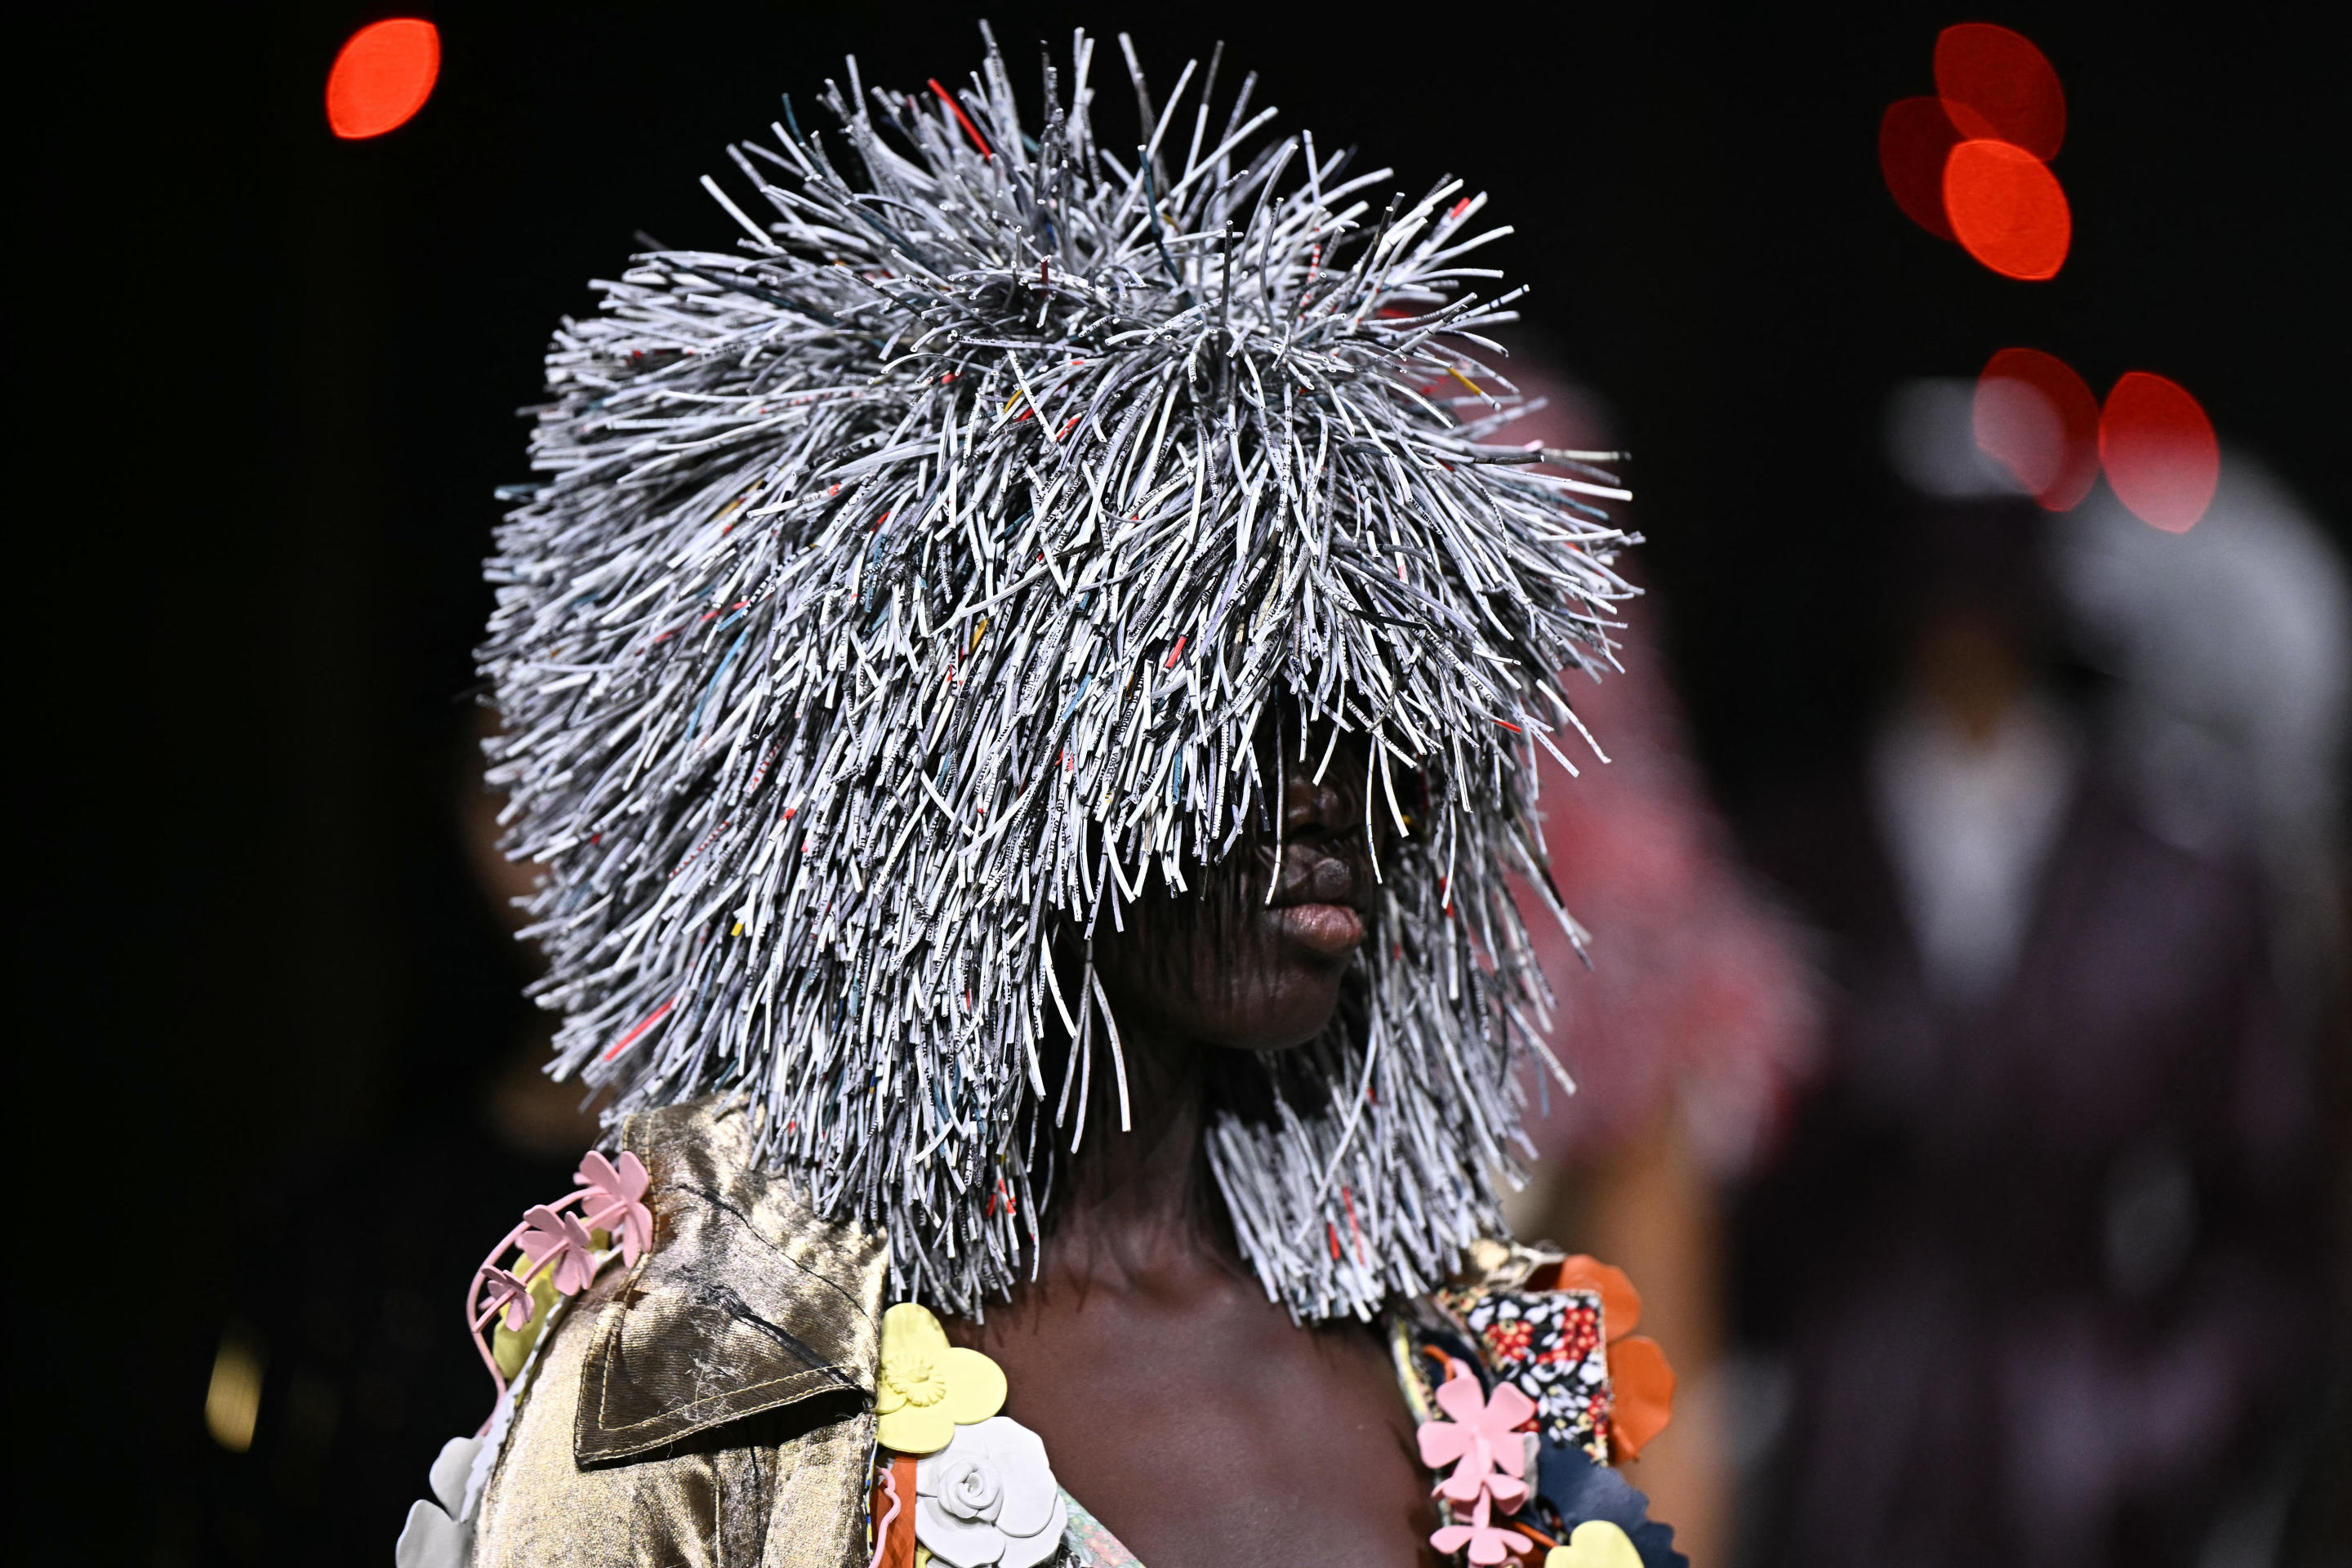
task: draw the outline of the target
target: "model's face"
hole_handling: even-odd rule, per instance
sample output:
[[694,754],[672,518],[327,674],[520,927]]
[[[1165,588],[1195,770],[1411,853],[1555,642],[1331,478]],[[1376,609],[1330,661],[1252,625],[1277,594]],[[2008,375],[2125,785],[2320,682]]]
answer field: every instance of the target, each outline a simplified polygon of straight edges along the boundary
[[[1365,752],[1343,737],[1318,784],[1313,778],[1328,732],[1310,736],[1307,761],[1300,763],[1295,725],[1285,759],[1280,860],[1271,837],[1253,830],[1214,870],[1192,876],[1192,891],[1171,900],[1157,881],[1124,914],[1124,932],[1098,922],[1094,942],[1097,968],[1122,1026],[1186,1041],[1243,1050],[1283,1050],[1314,1038],[1333,1017],[1346,973],[1368,930],[1375,883],[1365,837]],[[1383,802],[1372,831],[1387,825]]]

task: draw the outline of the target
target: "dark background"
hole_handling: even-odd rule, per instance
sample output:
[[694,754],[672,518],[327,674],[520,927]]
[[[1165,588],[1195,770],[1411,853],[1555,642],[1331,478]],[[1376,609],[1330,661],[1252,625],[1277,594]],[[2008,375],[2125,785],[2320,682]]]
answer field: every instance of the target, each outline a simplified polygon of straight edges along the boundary
[[[523,1028],[520,964],[470,879],[455,835],[492,487],[524,478],[520,424],[549,327],[620,266],[640,227],[674,245],[731,243],[695,175],[734,175],[721,144],[761,132],[785,89],[803,107],[852,48],[870,82],[960,81],[979,58],[971,10],[919,5],[439,5],[394,11],[315,1],[139,15],[89,6],[20,34],[15,285],[8,293],[17,589],[30,605],[7,701],[29,870],[12,884],[26,1014],[9,1030],[26,1079],[15,1122],[18,1448],[32,1455],[12,1510],[31,1560],[382,1563],[437,1445],[478,1421],[490,1390],[463,1342],[456,1301],[474,1261],[523,1204],[562,1193],[567,1167],[499,1151],[482,1131],[482,1084]],[[1670,653],[1717,788],[1735,805],[1850,732],[1880,669],[1871,588],[1892,508],[1876,411],[1898,376],[1971,374],[2003,345],[2054,351],[2101,390],[2132,367],[2176,378],[2343,537],[2352,479],[2345,441],[2340,58],[2275,7],[2217,7],[2190,21],[2143,6],[1430,9],[1389,19],[1349,6],[1118,7],[992,5],[1018,83],[1035,82],[1035,39],[1129,27],[1160,87],[1219,37],[1292,124],[1391,163],[1415,191],[1451,170],[1492,191],[1536,330],[1607,403],[1636,463],[1648,575],[1670,606]],[[2074,253],[2053,283],[2004,281],[1904,220],[1878,180],[1874,126],[1890,100],[1927,91],[1936,31],[1956,20],[1999,20],[2041,43],[2066,83]],[[437,92],[410,125],[370,143],[335,142],[320,107],[327,67],[352,29],[404,13],[436,20],[446,49]],[[201,1421],[211,1360],[227,1324],[268,1347],[268,1389],[252,1452],[218,1450]],[[1132,121],[1112,36],[1095,71],[1109,127]]]

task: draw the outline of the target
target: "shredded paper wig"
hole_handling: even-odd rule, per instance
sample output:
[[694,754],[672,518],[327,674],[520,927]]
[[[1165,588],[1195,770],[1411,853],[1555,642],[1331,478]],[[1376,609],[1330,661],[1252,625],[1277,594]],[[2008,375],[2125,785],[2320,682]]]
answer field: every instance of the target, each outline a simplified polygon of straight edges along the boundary
[[1521,1144],[1515,1059],[1543,1046],[1548,1004],[1510,889],[1522,878],[1578,937],[1551,888],[1533,803],[1535,750],[1580,727],[1557,675],[1607,665],[1621,534],[1586,498],[1624,499],[1593,453],[1547,452],[1498,440],[1522,405],[1480,331],[1513,319],[1470,255],[1496,237],[1458,182],[1374,205],[1387,170],[1351,175],[1307,134],[1266,143],[1250,79],[1220,114],[1190,65],[1159,110],[1121,38],[1147,142],[1117,155],[1091,128],[1093,40],[1078,36],[1068,74],[1045,67],[1042,126],[1026,132],[994,41],[967,89],[913,97],[827,84],[837,134],[785,122],[729,154],[771,216],[703,181],[743,234],[736,254],[652,249],[553,339],[531,452],[541,483],[515,489],[488,570],[498,597],[481,661],[504,721],[488,776],[509,795],[508,852],[544,867],[530,930],[551,961],[538,997],[563,1015],[554,1074],[616,1087],[613,1113],[728,1092],[756,1107],[762,1160],[790,1173],[822,1212],[886,1227],[894,1291],[970,1314],[1034,1268],[1048,1148],[1078,1140],[1096,1057],[1124,1080],[1118,1037],[1089,957],[1055,973],[1154,877],[1180,890],[1281,808],[1255,737],[1290,713],[1278,744],[1369,767],[1364,799],[1394,825],[1341,1016],[1284,1068],[1260,1058],[1265,1106],[1213,1111],[1209,1157],[1244,1255],[1270,1292],[1303,1318],[1371,1313],[1389,1293],[1425,1291],[1499,1223],[1494,1183]]

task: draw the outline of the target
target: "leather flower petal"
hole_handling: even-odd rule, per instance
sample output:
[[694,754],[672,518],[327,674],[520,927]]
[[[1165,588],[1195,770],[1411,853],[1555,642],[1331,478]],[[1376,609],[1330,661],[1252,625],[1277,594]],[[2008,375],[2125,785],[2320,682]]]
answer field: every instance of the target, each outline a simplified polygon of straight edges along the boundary
[[945,1510],[935,1496],[919,1499],[916,1516],[918,1542],[936,1559],[960,1568],[974,1568],[1001,1561],[1005,1539],[993,1523],[959,1519]]
[[917,1466],[916,1540],[945,1568],[1034,1568],[1058,1551],[1067,1521],[1066,1509],[1037,1435],[1008,1418],[996,1416],[977,1424],[952,1428],[952,1438],[940,1451],[919,1459]]
[[464,1516],[465,1500],[473,1468],[485,1439],[478,1437],[457,1437],[446,1441],[429,1471],[430,1485],[436,1500],[453,1519]]
[[1476,1378],[1465,1371],[1458,1370],[1435,1391],[1434,1402],[1453,1421],[1468,1425],[1475,1424],[1486,1409],[1486,1397]]
[[1643,1568],[1639,1552],[1630,1537],[1617,1524],[1605,1521],[1589,1521],[1576,1526],[1566,1544],[1553,1548],[1547,1555],[1543,1568]]
[[1003,1501],[996,1522],[1009,1536],[1024,1538],[1037,1534],[1052,1521],[1061,1490],[1051,1470],[1042,1439],[1034,1432],[1009,1420],[987,1422],[974,1432],[982,1441],[978,1447],[1003,1479]]
[[1633,1332],[1639,1323],[1643,1305],[1639,1294],[1624,1271],[1585,1254],[1568,1257],[1558,1267],[1556,1282],[1549,1289],[1595,1290],[1601,1296],[1603,1335],[1612,1343]]
[[472,1527],[454,1520],[431,1502],[420,1500],[413,1503],[394,1549],[395,1568],[466,1568],[471,1553]]
[[887,1309],[883,1319],[883,1354],[887,1357],[895,1351],[915,1353],[944,1352],[950,1345],[942,1325],[930,1310],[916,1302],[901,1302]]
[[984,1353],[966,1348],[950,1347],[943,1362],[948,1392],[944,1403],[950,1419],[957,1425],[975,1425],[1000,1414],[1007,1394],[1007,1381],[1001,1368]]
[[1467,1505],[1477,1501],[1487,1490],[1489,1482],[1495,1479],[1491,1471],[1483,1469],[1474,1462],[1459,1465],[1453,1475],[1439,1482],[1434,1493],[1451,1502]]
[[1675,1385],[1675,1376],[1657,1342],[1636,1334],[1612,1342],[1607,1352],[1614,1409],[1611,1430],[1613,1456],[1621,1460],[1633,1459],[1669,1423]]
[[882,1415],[877,1424],[877,1440],[885,1447],[900,1453],[927,1456],[949,1446],[956,1428],[951,1417],[939,1405],[922,1406],[906,1406]]
[[516,1377],[541,1334],[559,1296],[551,1275],[541,1271],[530,1283],[530,1294],[537,1309],[520,1328],[512,1328],[504,1320],[492,1324],[492,1355],[500,1377],[509,1381]]
[[919,1303],[903,1302],[890,1308],[884,1316],[876,1409],[880,1417],[879,1442],[899,1453],[925,1455],[946,1447],[959,1426],[972,1426],[998,1415],[1006,1395],[1006,1383],[1001,1369],[983,1353],[950,1345],[937,1317]]
[[1512,1434],[1536,1414],[1537,1403],[1513,1384],[1502,1382],[1497,1384],[1479,1422],[1495,1447],[1496,1467],[1511,1474],[1522,1473],[1526,1450],[1525,1444],[1512,1440]]
[[530,1289],[511,1271],[492,1266],[484,1266],[478,1275],[483,1287],[483,1312],[503,1311],[505,1327],[510,1331],[520,1331],[534,1316],[537,1308]]
[[574,1178],[590,1190],[584,1208],[590,1228],[604,1228],[617,1236],[626,1267],[634,1268],[642,1250],[651,1244],[653,1223],[648,1207],[641,1201],[650,1184],[649,1173],[633,1152],[624,1152],[616,1164],[599,1152],[592,1151],[584,1156]]
[[1432,1534],[1430,1543],[1441,1553],[1463,1552],[1470,1563],[1485,1568],[1506,1562],[1510,1555],[1530,1553],[1535,1543],[1522,1532],[1491,1524],[1490,1500],[1482,1495],[1468,1523],[1445,1526]]
[[524,1214],[528,1227],[519,1237],[519,1245],[533,1266],[533,1274],[544,1268],[561,1294],[572,1296],[585,1289],[594,1276],[593,1246],[586,1229],[570,1214],[559,1214],[544,1205],[533,1205]]
[[[1416,1435],[1423,1459],[1433,1468],[1458,1458],[1455,1470],[1438,1484],[1434,1493],[1454,1505],[1475,1505],[1482,1521],[1494,1504],[1511,1511],[1526,1501],[1529,1488],[1522,1477],[1532,1436],[1517,1429],[1537,1413],[1536,1402],[1508,1383],[1498,1384],[1491,1395],[1484,1394],[1475,1377],[1460,1367],[1436,1393],[1436,1402],[1454,1420],[1423,1423]],[[1474,1551],[1485,1551],[1484,1537],[1463,1539]],[[1501,1561],[1474,1555],[1474,1562]]]
[[1418,1429],[1417,1437],[1422,1461],[1432,1469],[1454,1463],[1469,1452],[1475,1440],[1471,1430],[1455,1421],[1423,1423]]
[[624,1151],[617,1163],[609,1160],[600,1152],[591,1151],[584,1158],[574,1178],[625,1202],[642,1199],[649,1185],[651,1177],[635,1152]]

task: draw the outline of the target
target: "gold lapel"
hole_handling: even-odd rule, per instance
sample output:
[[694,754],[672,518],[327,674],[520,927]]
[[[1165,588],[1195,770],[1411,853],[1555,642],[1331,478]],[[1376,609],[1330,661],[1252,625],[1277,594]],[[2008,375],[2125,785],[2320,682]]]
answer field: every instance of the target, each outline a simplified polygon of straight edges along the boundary
[[741,1108],[703,1101],[632,1116],[622,1137],[652,1177],[646,1199],[655,1219],[655,1241],[599,1316],[586,1357],[574,1426],[574,1457],[585,1466],[640,1455],[719,1426],[833,1393],[870,1407],[875,1387],[886,1258],[883,1236],[856,1222],[824,1221],[779,1175],[753,1167],[750,1120]]

